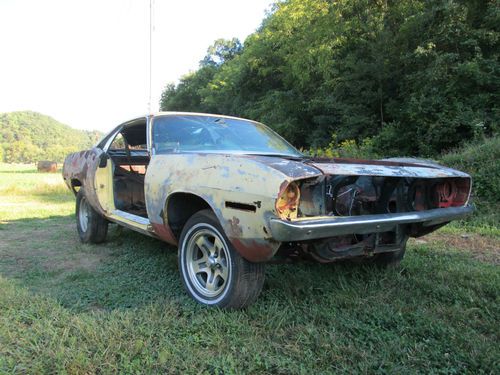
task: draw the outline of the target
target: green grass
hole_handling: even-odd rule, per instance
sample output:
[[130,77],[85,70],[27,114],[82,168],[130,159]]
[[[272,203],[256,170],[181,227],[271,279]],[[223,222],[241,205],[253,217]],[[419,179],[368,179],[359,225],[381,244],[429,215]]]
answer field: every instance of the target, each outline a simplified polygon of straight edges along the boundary
[[440,162],[444,165],[469,173],[473,178],[472,200],[476,207],[476,212],[467,219],[461,223],[462,227],[476,228],[481,230],[496,229],[498,235],[498,224],[500,221],[500,164],[498,161],[500,158],[500,136],[497,135],[491,138],[472,141],[455,150],[441,156]]
[[[309,263],[289,265],[268,265],[263,293],[256,303],[245,311],[222,311],[197,305],[183,291],[177,269],[175,249],[161,242],[112,225],[108,241],[98,246],[83,245],[78,240],[74,220],[74,197],[63,188],[60,174],[39,174],[30,169],[11,168],[0,165],[0,373],[200,373],[215,374],[248,373],[297,374],[337,373],[499,373],[500,271],[492,253],[477,255],[473,246],[451,245],[437,240],[411,241],[401,269],[390,272],[348,263],[322,265]],[[489,252],[498,254],[500,240],[495,232],[469,233],[476,240],[484,241]],[[440,232],[443,238],[461,238],[460,226]]]

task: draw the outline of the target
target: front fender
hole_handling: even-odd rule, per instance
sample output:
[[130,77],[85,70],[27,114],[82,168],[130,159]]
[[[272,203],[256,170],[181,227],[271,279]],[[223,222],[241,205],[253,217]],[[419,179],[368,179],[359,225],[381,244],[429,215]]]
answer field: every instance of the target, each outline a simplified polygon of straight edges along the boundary
[[275,201],[283,184],[295,179],[279,171],[252,158],[229,155],[185,154],[153,155],[145,179],[145,192],[148,215],[153,225],[168,226],[166,204],[170,195],[178,192],[189,193],[200,197],[210,206],[220,222],[227,236],[233,245],[243,257],[253,262],[269,260],[276,252],[280,244],[272,239],[269,224],[270,218],[276,216]]

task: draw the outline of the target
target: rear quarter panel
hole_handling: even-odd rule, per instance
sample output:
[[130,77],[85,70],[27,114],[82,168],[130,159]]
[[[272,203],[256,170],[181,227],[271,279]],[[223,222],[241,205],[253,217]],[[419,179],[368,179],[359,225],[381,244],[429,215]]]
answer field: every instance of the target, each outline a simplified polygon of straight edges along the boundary
[[100,159],[100,157],[103,152],[100,148],[93,148],[92,149],[78,152],[68,155],[65,160],[63,166],[62,173],[65,183],[72,191],[76,193],[73,187],[74,181],[78,181],[81,185],[81,188],[84,189],[85,195],[92,207],[103,215],[105,214],[97,198],[95,186],[95,175]]

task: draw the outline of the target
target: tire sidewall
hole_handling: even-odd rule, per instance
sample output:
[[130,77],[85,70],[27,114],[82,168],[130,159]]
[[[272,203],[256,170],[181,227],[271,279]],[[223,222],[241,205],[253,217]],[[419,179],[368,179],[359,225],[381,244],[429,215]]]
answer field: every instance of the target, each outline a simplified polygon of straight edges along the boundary
[[[236,258],[238,255],[233,249],[231,244],[227,238],[218,222],[208,215],[195,215],[187,222],[182,232],[179,244],[178,261],[182,281],[188,292],[197,302],[205,305],[222,307],[230,300],[235,287],[236,272],[238,272]],[[199,292],[193,284],[189,274],[187,262],[187,245],[191,237],[201,229],[207,229],[213,231],[220,239],[226,248],[228,260],[228,270],[229,276],[223,291],[221,294],[211,298],[205,296]]]
[[89,212],[90,216],[87,225],[87,230],[83,231],[80,220],[80,215],[79,215],[81,207],[82,201],[87,199],[86,198],[81,188],[81,190],[77,193],[76,206],[76,212],[77,230],[81,241],[85,243],[90,242],[91,232],[92,230],[91,225],[92,227],[93,211],[87,200],[86,204],[89,205]]

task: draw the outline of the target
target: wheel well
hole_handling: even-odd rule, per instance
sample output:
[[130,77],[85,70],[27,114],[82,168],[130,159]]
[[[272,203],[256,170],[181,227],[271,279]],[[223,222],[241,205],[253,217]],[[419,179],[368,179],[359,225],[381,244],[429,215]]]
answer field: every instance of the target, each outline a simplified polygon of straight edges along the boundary
[[72,178],[70,182],[71,182],[71,188],[74,194],[76,195],[81,187],[82,187],[82,184],[80,180]]
[[211,208],[205,200],[193,194],[187,193],[175,193],[168,199],[167,208],[167,217],[169,226],[176,239],[179,239],[181,233],[184,226],[190,217],[198,211]]

